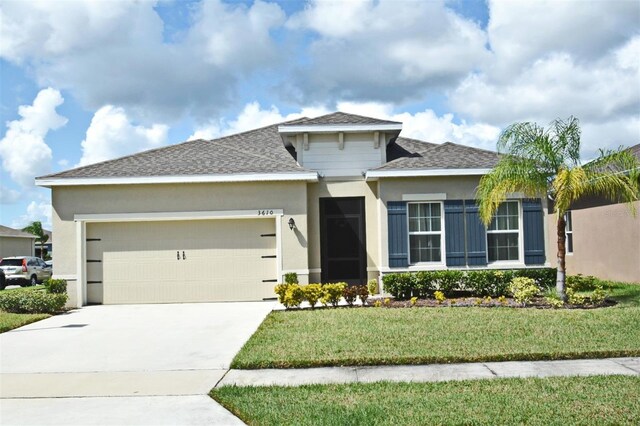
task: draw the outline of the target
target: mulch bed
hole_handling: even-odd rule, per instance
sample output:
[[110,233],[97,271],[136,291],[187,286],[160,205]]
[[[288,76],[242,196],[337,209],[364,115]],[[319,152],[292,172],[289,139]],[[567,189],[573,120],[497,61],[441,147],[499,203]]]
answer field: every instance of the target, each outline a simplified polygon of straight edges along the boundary
[[557,308],[551,305],[543,298],[536,298],[528,304],[524,305],[508,297],[503,299],[495,298],[467,297],[462,297],[448,298],[447,300],[440,302],[434,299],[417,299],[414,304],[409,300],[396,300],[392,298],[386,298],[378,296],[374,296],[367,301],[368,306],[375,306],[376,301],[381,301],[381,307],[390,308],[406,308],[429,307],[477,307],[494,308],[499,307],[514,308],[553,309],[593,309],[613,306],[618,303],[609,299],[605,299],[601,304],[592,304],[588,303],[577,305],[565,304],[564,306]]

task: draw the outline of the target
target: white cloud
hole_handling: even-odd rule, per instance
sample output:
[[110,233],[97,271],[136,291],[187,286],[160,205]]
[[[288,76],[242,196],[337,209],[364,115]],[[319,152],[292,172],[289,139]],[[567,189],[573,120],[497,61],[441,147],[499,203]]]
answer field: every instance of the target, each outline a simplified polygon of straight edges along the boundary
[[[394,108],[392,104],[369,102],[360,103],[343,101],[337,103],[337,110],[344,112],[377,118],[403,122],[402,135],[436,143],[442,143],[448,141],[494,150],[500,128],[483,123],[455,123],[453,114],[448,114],[438,117],[433,110],[428,109],[413,114],[409,113],[393,113]],[[229,122],[221,122],[211,123],[196,130],[189,139],[209,139],[253,129],[272,124],[303,117],[314,117],[334,112],[322,106],[303,108],[298,112],[282,115],[274,105],[267,109],[262,109],[257,101],[246,105],[236,119]]]
[[22,118],[7,123],[7,130],[4,137],[0,142],[0,155],[4,169],[14,181],[23,187],[32,187],[36,176],[46,174],[51,169],[52,151],[45,142],[45,137],[50,130],[54,130],[66,124],[68,120],[56,112],[56,108],[64,102],[60,92],[51,88],[47,88],[40,91],[34,100],[32,105],[23,105],[19,107],[18,113]]
[[7,0],[0,9],[0,41],[2,58],[33,70],[41,84],[51,84],[70,91],[88,107],[96,109],[107,104],[126,106],[128,112],[151,121],[177,119],[188,113],[201,117],[207,117],[229,105],[233,100],[238,80],[249,73],[279,63],[279,52],[269,33],[284,22],[286,16],[278,5],[258,0],[251,5],[224,3],[220,0],[208,0],[192,5],[189,28],[169,41],[164,40],[164,23],[154,8],[157,1],[17,1]]
[[595,1],[583,2],[546,0],[542,1],[516,1],[494,0],[489,2],[490,16],[488,27],[489,42],[497,60],[492,61],[494,77],[509,79],[511,74],[550,54],[565,53],[580,61],[597,59],[610,50],[615,48],[637,33],[640,20],[640,9],[636,1],[617,0],[613,1]]
[[78,165],[82,166],[161,146],[165,144],[167,139],[168,126],[161,124],[154,124],[149,127],[132,124],[126,114],[123,108],[108,105],[101,108],[95,113],[82,144],[82,156]]
[[25,214],[20,216],[13,221],[11,226],[14,228],[21,229],[27,226],[32,222],[37,221],[41,221],[43,228],[52,229],[52,209],[51,202],[47,200],[39,200],[37,201],[31,201],[29,205],[27,206]]
[[291,96],[306,104],[319,98],[325,101],[343,100],[360,102],[373,101],[396,102],[423,97],[426,92],[454,85],[470,71],[487,60],[486,34],[477,24],[458,15],[446,7],[443,1],[400,3],[388,0],[350,2],[314,1],[303,11],[291,17],[288,26],[295,29],[306,29],[319,35],[309,46],[310,65],[297,71],[292,81],[282,88]]
[[224,120],[212,121],[205,125],[197,128],[187,140],[204,139],[212,139],[223,136],[237,133],[303,117],[311,118],[331,112],[323,107],[310,107],[302,108],[300,112],[282,115],[277,107],[272,105],[269,109],[262,109],[258,102],[251,102],[246,105],[237,117],[233,120],[228,122]]

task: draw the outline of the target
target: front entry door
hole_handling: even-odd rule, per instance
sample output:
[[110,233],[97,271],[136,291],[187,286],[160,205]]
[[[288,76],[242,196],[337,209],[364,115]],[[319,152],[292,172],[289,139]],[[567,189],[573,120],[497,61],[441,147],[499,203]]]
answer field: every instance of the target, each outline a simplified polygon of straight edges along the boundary
[[322,282],[346,282],[350,284],[366,284],[366,269],[365,209],[363,197],[348,198],[320,198],[321,251]]

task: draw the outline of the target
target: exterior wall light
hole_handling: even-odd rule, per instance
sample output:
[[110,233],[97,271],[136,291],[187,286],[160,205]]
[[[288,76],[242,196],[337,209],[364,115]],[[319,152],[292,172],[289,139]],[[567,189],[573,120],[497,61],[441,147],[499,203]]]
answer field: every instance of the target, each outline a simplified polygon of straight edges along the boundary
[[296,228],[295,222],[293,218],[290,218],[288,222],[288,223],[290,230],[294,230],[292,229]]

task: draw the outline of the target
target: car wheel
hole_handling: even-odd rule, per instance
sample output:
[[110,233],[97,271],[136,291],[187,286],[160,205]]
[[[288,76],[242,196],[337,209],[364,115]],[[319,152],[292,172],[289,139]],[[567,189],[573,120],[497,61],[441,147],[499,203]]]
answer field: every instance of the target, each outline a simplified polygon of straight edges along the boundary
[[29,286],[34,286],[38,284],[37,280],[37,276],[36,275],[32,275],[30,279]]

